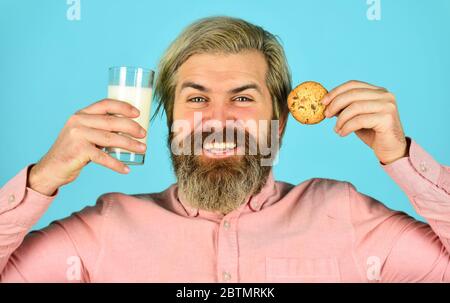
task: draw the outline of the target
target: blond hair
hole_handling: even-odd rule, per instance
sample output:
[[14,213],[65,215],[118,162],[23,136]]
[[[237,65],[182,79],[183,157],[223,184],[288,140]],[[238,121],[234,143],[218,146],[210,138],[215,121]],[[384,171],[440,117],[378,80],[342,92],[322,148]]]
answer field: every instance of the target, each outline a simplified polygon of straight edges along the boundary
[[176,71],[191,55],[205,53],[237,53],[247,50],[256,50],[261,52],[264,56],[268,65],[268,70],[266,76],[266,83],[272,98],[274,119],[287,118],[287,97],[291,89],[291,77],[284,51],[276,36],[260,27],[238,18],[223,16],[215,16],[198,20],[187,27],[171,44],[163,55],[160,61],[155,86],[155,98],[158,103],[154,118],[163,106],[166,113],[168,126],[171,127],[173,120],[173,111],[176,82]]

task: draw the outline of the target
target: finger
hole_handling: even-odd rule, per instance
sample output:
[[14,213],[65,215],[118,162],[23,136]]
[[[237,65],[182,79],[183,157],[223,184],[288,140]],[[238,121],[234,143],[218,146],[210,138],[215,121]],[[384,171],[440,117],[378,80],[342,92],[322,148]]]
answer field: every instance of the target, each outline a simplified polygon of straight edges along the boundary
[[386,105],[382,100],[372,100],[370,101],[363,101],[355,102],[346,107],[339,115],[336,123],[335,130],[338,132],[345,123],[349,120],[358,115],[365,114],[374,113],[383,111],[383,110]]
[[377,132],[378,127],[382,125],[387,117],[387,114],[383,113],[374,113],[370,114],[364,114],[356,116],[346,122],[342,127],[339,132],[339,136],[345,136],[353,132],[357,131],[361,129],[373,129]]
[[365,82],[353,80],[352,80],[336,87],[327,93],[322,99],[323,104],[327,105],[328,104],[338,95],[343,93],[344,92],[349,90],[358,88],[375,89],[384,89],[384,88],[376,86],[373,85]]
[[119,114],[123,115],[127,117],[134,118],[139,116],[139,110],[135,107],[127,102],[111,99],[104,99],[94,103],[87,107],[77,112],[77,113],[92,114]]
[[145,144],[131,138],[130,137],[112,132],[80,126],[79,128],[84,138],[86,138],[90,142],[98,146],[107,147],[113,147],[122,148],[133,152],[140,153],[145,152],[146,148]]
[[76,115],[80,124],[88,127],[98,129],[125,133],[137,138],[144,138],[146,134],[145,129],[139,125],[136,121],[129,119],[131,118],[120,117],[109,115],[83,114],[80,113]]
[[129,171],[129,167],[120,161],[112,157],[106,153],[99,149],[95,148],[91,148],[89,151],[89,156],[91,161],[111,169],[115,171],[123,174],[127,174]]
[[330,102],[325,111],[325,117],[331,117],[336,115],[346,107],[350,105],[351,103],[355,102],[359,102],[365,100],[373,100],[387,98],[387,92],[382,90],[377,89],[359,88],[355,88],[344,92],[338,95]]

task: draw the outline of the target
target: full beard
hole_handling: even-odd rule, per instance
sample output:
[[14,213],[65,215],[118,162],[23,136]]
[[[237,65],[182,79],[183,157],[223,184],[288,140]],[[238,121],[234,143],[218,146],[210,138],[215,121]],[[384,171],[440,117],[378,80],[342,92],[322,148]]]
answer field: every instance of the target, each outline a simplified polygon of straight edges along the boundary
[[[272,166],[261,165],[262,156],[259,151],[255,154],[233,155],[222,158],[210,158],[204,155],[175,155],[171,150],[171,157],[178,183],[179,194],[182,194],[184,199],[193,207],[209,211],[218,212],[226,214],[236,209],[246,201],[248,197],[259,192],[266,182]],[[246,151],[248,151],[249,141],[252,138],[246,131],[245,136],[245,141]],[[172,138],[171,134],[169,137],[169,147]]]

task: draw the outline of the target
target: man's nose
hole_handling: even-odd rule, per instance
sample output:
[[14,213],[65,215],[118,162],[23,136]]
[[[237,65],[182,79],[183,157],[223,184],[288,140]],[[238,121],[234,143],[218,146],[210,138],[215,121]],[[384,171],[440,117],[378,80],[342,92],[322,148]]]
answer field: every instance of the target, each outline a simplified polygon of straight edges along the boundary
[[218,102],[215,104],[211,104],[206,113],[204,113],[204,119],[207,120],[212,120],[220,122],[224,127],[227,119],[228,120],[232,119],[232,117],[230,117],[231,112],[227,105],[222,103],[223,102]]

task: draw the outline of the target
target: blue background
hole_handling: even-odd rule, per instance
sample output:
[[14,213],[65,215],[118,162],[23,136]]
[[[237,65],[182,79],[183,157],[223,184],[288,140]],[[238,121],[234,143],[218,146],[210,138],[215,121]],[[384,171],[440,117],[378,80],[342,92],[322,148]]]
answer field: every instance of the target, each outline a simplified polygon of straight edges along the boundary
[[[280,36],[292,71],[294,85],[306,80],[320,81],[329,89],[351,79],[358,79],[388,88],[396,95],[405,132],[419,143],[441,163],[450,163],[449,113],[450,55],[450,0],[425,1],[395,0],[381,0],[381,21],[369,21],[366,16],[368,6],[365,0],[346,0],[270,1],[266,0],[180,1],[81,0],[81,21],[69,21],[66,17],[68,6],[65,0],[48,0],[34,1],[0,0],[0,143],[0,187],[28,164],[39,160],[51,146],[68,117],[76,111],[106,96],[108,66],[137,65],[155,69],[159,58],[168,45],[186,25],[199,18],[212,15],[226,15],[240,17],[259,25]],[[361,191],[382,201],[391,208],[403,210],[417,217],[407,198],[379,165],[371,150],[354,135],[341,139],[333,131],[335,118],[315,126],[305,127],[290,118],[278,164],[275,168],[275,178],[296,184],[313,177],[324,177],[350,181]],[[141,167],[132,167],[132,173],[124,176],[94,164],[88,165],[74,183],[62,188],[58,197],[35,227],[40,229],[55,219],[65,217],[87,205],[92,205],[102,193],[114,191],[133,193],[161,191],[175,181],[166,144],[167,131],[163,117],[151,124],[146,164]]]

